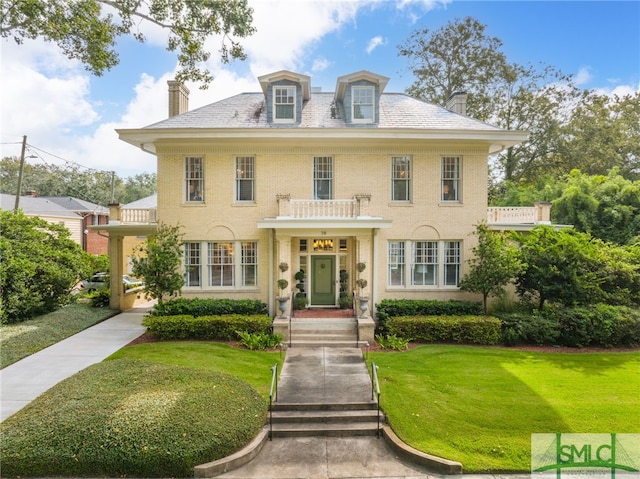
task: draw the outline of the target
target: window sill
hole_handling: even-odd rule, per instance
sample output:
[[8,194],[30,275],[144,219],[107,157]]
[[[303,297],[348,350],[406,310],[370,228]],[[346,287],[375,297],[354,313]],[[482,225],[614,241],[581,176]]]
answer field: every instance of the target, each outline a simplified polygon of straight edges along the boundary
[[440,202],[439,202],[438,206],[443,207],[461,207],[465,205],[461,202],[457,201],[442,201]]

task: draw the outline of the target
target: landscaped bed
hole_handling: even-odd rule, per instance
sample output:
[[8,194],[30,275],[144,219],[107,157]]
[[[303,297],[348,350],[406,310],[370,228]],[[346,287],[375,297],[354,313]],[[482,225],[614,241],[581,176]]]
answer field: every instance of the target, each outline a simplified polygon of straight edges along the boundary
[[434,345],[424,345],[401,352],[369,352],[368,359],[376,363],[382,391],[381,404],[391,426],[402,440],[421,451],[462,462],[465,472],[530,472],[531,433],[636,433],[638,413],[640,409],[640,351],[579,352],[575,348],[568,353],[489,347]]

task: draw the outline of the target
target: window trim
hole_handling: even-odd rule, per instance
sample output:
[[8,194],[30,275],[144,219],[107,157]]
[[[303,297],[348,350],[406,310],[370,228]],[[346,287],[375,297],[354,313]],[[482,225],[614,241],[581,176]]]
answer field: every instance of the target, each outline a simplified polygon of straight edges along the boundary
[[[243,291],[259,289],[259,242],[252,240],[202,240],[200,241],[189,241],[185,242],[189,249],[193,248],[193,245],[197,245],[199,263],[191,266],[197,266],[199,271],[199,284],[188,285],[186,281],[187,277],[187,247],[184,248],[182,269],[185,277],[185,290],[190,291],[204,290],[209,291]],[[232,263],[225,263],[221,265],[231,268],[232,285],[211,285],[213,275],[211,269],[213,265],[211,252],[214,244],[230,244],[233,254],[228,255],[232,258]],[[247,273],[246,275],[246,266],[252,266],[254,270],[254,284],[246,284]],[[250,247],[253,251],[249,258],[254,261],[250,263],[243,262],[247,258],[246,247]]]
[[[412,156],[391,156],[391,203],[412,203]],[[407,178],[396,178],[396,160],[403,160],[407,162],[408,166],[406,170],[407,174]],[[396,182],[402,182],[404,183],[404,192],[406,195],[406,199],[396,199]]]
[[[462,156],[442,156],[441,161],[440,188],[440,201],[444,203],[462,203]],[[456,162],[455,167],[453,171],[454,175],[446,176],[446,170],[451,171],[453,170],[445,168],[445,162],[449,160],[455,160]],[[453,192],[448,191],[452,188]],[[446,195],[451,197],[445,198]]]
[[[255,156],[236,156],[235,163],[235,203],[255,203]],[[241,184],[246,183],[250,184],[250,194],[251,198],[249,199],[240,198],[242,191]],[[250,176],[241,176],[247,174],[246,169],[242,169],[242,167],[246,168],[247,164],[240,165],[240,161],[246,161],[250,160],[249,166],[250,170]]]
[[[375,87],[368,85],[351,85],[351,119],[352,123],[370,124],[375,122],[376,112],[376,108]],[[371,110],[371,114],[370,118],[356,118],[356,106],[361,106],[359,105],[370,106]],[[356,103],[356,91],[365,91],[370,92],[371,98],[371,103]]]
[[[313,197],[315,201],[328,200],[332,200],[334,197],[334,162],[332,156],[313,156]],[[329,193],[327,198],[319,198],[318,191],[318,186],[319,182],[326,182],[329,186]],[[318,166],[329,166],[329,168],[319,172]],[[319,176],[318,173],[330,175],[325,178]],[[319,160],[323,160],[321,165]]]
[[[459,290],[459,284],[462,275],[463,259],[463,240],[446,240],[420,239],[418,240],[389,240],[387,243],[387,271],[386,288],[390,290]],[[414,283],[415,255],[415,243],[429,242],[437,243],[437,269],[436,284],[428,284],[422,285]],[[403,252],[404,263],[391,262],[392,254],[391,245],[396,245],[401,247],[395,249]],[[456,284],[446,284],[448,266],[455,266]],[[402,271],[399,280],[392,284],[392,266],[395,266]],[[455,257],[458,262],[448,262],[451,257],[449,247],[451,244],[456,245]],[[397,274],[394,279],[398,279]]]
[[[184,194],[185,202],[190,203],[200,203],[204,202],[204,157],[198,156],[188,156],[190,157],[185,157],[183,170],[184,178]],[[195,160],[198,160],[199,165],[195,164]],[[190,191],[194,185],[193,192]]]
[[[297,99],[297,88],[293,85],[273,85],[272,95],[273,93],[273,110],[272,119],[274,123],[291,123],[296,121]],[[291,117],[278,118],[278,106],[292,106],[292,113]],[[282,97],[278,94],[277,90],[287,90],[293,93],[291,95],[287,94],[287,99],[291,98],[293,102],[278,102],[278,99]]]

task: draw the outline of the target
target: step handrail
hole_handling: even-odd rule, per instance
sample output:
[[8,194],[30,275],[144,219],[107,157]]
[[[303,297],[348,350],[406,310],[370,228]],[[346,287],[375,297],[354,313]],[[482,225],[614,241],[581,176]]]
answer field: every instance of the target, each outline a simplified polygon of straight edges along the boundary
[[277,402],[277,378],[278,364],[277,362],[271,367],[272,375],[269,397],[269,440],[271,441],[273,436],[272,431],[272,425],[273,423],[272,418],[273,406],[273,402]]
[[372,360],[371,365],[372,396],[371,399],[374,400],[374,392],[377,396],[377,425],[376,436],[380,439],[380,422],[381,418],[380,401],[380,389],[378,377],[377,373],[378,367]]
[[359,331],[358,316],[357,312],[356,293],[354,289],[352,292],[352,307],[356,322],[356,348],[359,347],[360,342],[359,337]]

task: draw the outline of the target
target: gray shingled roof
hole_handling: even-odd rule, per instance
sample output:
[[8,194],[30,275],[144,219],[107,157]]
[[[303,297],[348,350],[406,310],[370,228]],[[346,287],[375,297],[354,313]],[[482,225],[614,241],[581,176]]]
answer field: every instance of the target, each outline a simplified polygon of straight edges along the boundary
[[[27,196],[21,196],[19,202],[19,209],[28,215],[67,217],[80,219],[79,215],[72,211],[46,198]],[[5,194],[0,194],[0,205],[3,210],[13,210],[15,205],[15,195]]]
[[157,193],[154,194],[144,198],[139,199],[130,203],[121,206],[124,208],[131,209],[138,209],[157,208]]
[[109,209],[103,206],[73,197],[69,196],[65,196],[61,197],[40,197],[53,202],[67,209],[68,210],[80,213],[98,214],[109,215]]
[[337,109],[336,119],[332,117],[333,93],[317,93],[313,92],[310,100],[303,104],[302,119],[300,126],[267,124],[264,93],[243,93],[173,117],[148,126],[143,129],[202,128],[249,128],[262,129],[301,128],[348,128],[413,129],[503,131],[496,127],[435,105],[418,100],[401,93],[383,93],[380,98],[380,120],[378,124],[365,124],[349,125],[345,122],[342,108]]

